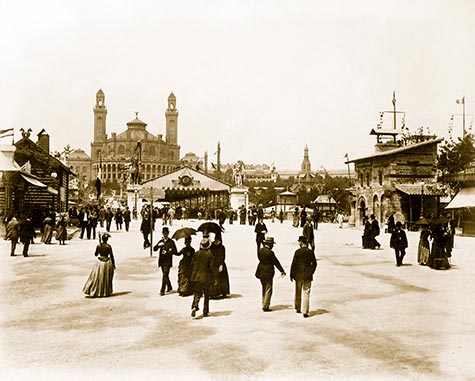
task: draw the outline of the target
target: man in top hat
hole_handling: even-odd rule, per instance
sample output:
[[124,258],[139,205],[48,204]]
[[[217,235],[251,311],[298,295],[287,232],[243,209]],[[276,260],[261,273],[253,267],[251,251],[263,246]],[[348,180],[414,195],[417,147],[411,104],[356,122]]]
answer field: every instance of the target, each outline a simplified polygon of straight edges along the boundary
[[286,274],[279,261],[272,250],[275,243],[273,237],[267,237],[263,242],[263,247],[259,250],[258,255],[259,263],[256,270],[255,277],[261,280],[262,290],[262,308],[264,312],[271,311],[270,304],[273,288],[273,278],[275,273],[274,266],[281,272],[281,276],[285,276]]
[[208,316],[209,312],[209,298],[210,300],[209,291],[210,287],[215,278],[213,272],[213,255],[210,250],[211,242],[208,238],[203,238],[200,244],[200,249],[193,256],[191,264],[191,281],[194,294],[193,299],[191,316],[195,317],[196,313],[199,309],[199,302],[202,296],[204,296],[203,316]]
[[305,237],[313,252],[314,250],[315,252],[315,247],[314,230],[312,222],[312,216],[308,215],[307,217],[306,215],[306,221],[303,227],[302,235]]
[[395,230],[391,234],[390,243],[390,247],[395,250],[396,262],[396,266],[401,267],[403,259],[405,255],[405,250],[408,246],[408,243],[405,231],[402,228],[402,224],[400,221],[396,221]]
[[158,267],[162,269],[162,283],[160,293],[162,297],[165,293],[165,288],[168,293],[173,289],[169,277],[169,273],[172,266],[172,259],[173,255],[177,255],[177,251],[175,243],[173,240],[169,238],[169,231],[168,227],[162,227],[162,239],[154,246],[153,250],[155,251],[159,250]]
[[[300,248],[295,251],[290,272],[290,280],[295,282],[295,292],[294,305],[297,313],[303,312],[304,319],[309,316],[309,305],[311,286],[313,275],[317,267],[317,261],[314,252],[307,247],[307,240],[304,236],[300,236],[298,240]],[[302,290],[303,292],[303,299],[302,296]]]

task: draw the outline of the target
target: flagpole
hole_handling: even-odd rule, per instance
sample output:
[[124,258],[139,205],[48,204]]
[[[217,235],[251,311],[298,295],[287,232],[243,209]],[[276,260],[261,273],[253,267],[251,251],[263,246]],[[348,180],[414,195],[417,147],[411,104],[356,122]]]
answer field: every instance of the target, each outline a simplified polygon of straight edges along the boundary
[[462,136],[464,140],[465,137],[465,98],[463,95],[462,99],[463,109],[463,134]]

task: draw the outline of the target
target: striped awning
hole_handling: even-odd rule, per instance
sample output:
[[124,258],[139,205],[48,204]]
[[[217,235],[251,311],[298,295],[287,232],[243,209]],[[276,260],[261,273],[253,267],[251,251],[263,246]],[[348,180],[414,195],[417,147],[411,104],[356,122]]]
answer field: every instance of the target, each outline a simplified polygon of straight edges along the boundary
[[32,185],[39,187],[46,188],[47,186],[46,184],[42,183],[39,179],[32,175],[24,172],[20,172],[21,177],[26,181]]
[[425,196],[445,196],[445,191],[441,189],[438,189],[436,184],[426,184],[423,186],[420,184],[398,184],[394,186],[398,190],[406,194],[411,195],[422,195],[422,191]]

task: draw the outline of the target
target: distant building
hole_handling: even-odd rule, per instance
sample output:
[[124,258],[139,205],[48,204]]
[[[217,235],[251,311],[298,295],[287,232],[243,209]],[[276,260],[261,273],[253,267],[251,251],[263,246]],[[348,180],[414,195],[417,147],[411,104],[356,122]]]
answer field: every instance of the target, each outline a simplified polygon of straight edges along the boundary
[[91,145],[91,155],[88,169],[85,152],[81,150],[74,151],[67,160],[67,164],[71,167],[81,176],[87,173],[87,180],[92,180],[97,176],[99,165],[102,164],[102,181],[122,181],[124,174],[124,166],[130,165],[131,158],[136,158],[140,163],[140,181],[145,181],[174,170],[180,166],[180,147],[178,143],[178,111],[176,107],[176,97],[172,92],[168,98],[168,106],[165,113],[166,129],[166,135],[164,139],[162,134],[154,135],[146,130],[147,124],[139,119],[137,112],[135,118],[126,124],[128,129],[118,134],[113,132],[110,137],[107,135],[106,122],[107,111],[104,92],[100,89],[96,94],[96,103],[93,109],[94,117],[94,136]]

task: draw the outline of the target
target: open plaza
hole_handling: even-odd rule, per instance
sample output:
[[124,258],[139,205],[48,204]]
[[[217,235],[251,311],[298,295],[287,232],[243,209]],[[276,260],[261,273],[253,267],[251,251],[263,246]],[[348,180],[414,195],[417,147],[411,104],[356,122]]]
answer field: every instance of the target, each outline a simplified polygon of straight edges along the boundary
[[[381,250],[365,250],[361,248],[361,229],[324,223],[315,231],[318,265],[312,285],[309,319],[304,319],[293,308],[294,285],[287,276],[282,278],[276,274],[270,312],[264,313],[261,308],[261,285],[254,275],[258,261],[253,226],[226,223],[223,238],[232,293],[225,299],[211,300],[209,317],[190,317],[192,297],[180,297],[176,291],[160,296],[161,273],[157,267],[157,256],[142,248],[143,239],[139,231],[139,221],[133,220],[130,232],[112,230],[109,242],[113,248],[117,267],[114,277],[114,295],[108,298],[86,298],[81,290],[96,259],[93,255],[97,240],[80,240],[77,234],[62,247],[55,240],[50,246],[40,243],[38,237],[30,249],[30,257],[23,258],[19,244],[16,257],[9,257],[10,241],[0,241],[1,295],[1,336],[0,379],[5,380],[368,380],[470,380],[475,378],[475,305],[472,300],[475,283],[475,240],[469,237],[456,236],[451,269],[438,271],[418,265],[416,257],[419,232],[408,232],[409,248],[402,267],[396,267],[394,252],[389,247],[389,234],[381,233]],[[290,221],[272,223],[266,220],[269,233],[276,240],[274,251],[288,275],[301,228],[293,228]],[[171,233],[183,226],[197,227],[203,221],[182,219],[169,228]],[[180,258],[175,256],[171,276],[173,288],[177,289],[177,269]],[[157,243],[162,225],[157,221],[153,241]],[[197,249],[201,236],[199,232],[191,245]],[[177,243],[178,251],[184,245],[181,239]]]

